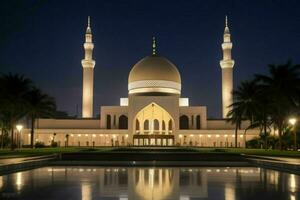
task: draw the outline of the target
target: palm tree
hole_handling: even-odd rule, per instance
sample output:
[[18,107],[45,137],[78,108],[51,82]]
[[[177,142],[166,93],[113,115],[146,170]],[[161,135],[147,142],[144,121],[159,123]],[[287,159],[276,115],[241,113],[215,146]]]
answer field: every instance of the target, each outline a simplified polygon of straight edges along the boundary
[[0,78],[0,117],[2,121],[6,123],[7,128],[11,131],[11,149],[14,150],[14,128],[17,122],[26,115],[26,101],[25,97],[32,87],[32,81],[26,78],[22,75],[16,74],[15,75],[11,74],[1,75]]
[[32,90],[28,92],[26,96],[27,104],[26,108],[27,110],[27,115],[30,119],[31,125],[31,142],[30,144],[32,149],[34,146],[34,134],[35,122],[38,117],[51,117],[55,113],[56,107],[55,100],[51,97],[46,94],[43,94],[39,89],[35,88],[32,89]]
[[245,131],[244,135],[246,134],[246,130],[248,130],[252,125],[254,121],[255,116],[258,111],[257,100],[257,92],[258,86],[256,81],[252,80],[253,81],[245,81],[241,82],[237,89],[233,91],[234,102],[231,106],[232,108],[230,112],[228,113],[229,121],[230,121],[234,124],[236,124],[235,133],[235,146],[237,146],[237,131],[240,127],[243,119],[251,120],[249,121],[251,122],[250,126],[245,129]]
[[264,87],[261,87],[261,85],[258,85],[257,96],[256,95],[258,112],[255,113],[255,119],[253,123],[252,124],[251,128],[258,128],[259,126],[260,131],[260,135],[263,136],[264,140],[264,148],[267,149],[268,145],[268,135],[270,131],[270,127],[273,123],[271,117],[271,112],[272,110],[269,103],[270,99],[268,95],[266,95]]
[[282,150],[282,137],[285,124],[286,120],[293,111],[299,107],[300,91],[300,65],[293,65],[291,61],[289,61],[285,64],[281,65],[269,65],[269,75],[256,75],[256,79],[259,81],[263,92],[265,96],[269,97],[268,106],[271,112],[270,115],[275,126],[278,130],[279,138],[279,146]]
[[239,108],[232,105],[233,108],[228,112],[227,116],[227,118],[228,116],[227,121],[233,123],[231,124],[235,124],[235,148],[237,148],[237,139],[238,135],[237,133],[239,128],[240,130],[242,119],[242,113],[240,109]]

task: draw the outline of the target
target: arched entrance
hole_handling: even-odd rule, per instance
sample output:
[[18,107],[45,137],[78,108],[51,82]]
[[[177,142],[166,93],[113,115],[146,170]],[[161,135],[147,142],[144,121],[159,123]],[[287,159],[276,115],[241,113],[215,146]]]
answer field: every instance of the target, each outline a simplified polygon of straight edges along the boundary
[[164,109],[155,103],[151,103],[138,112],[133,122],[134,122],[133,127],[135,127],[133,138],[133,144],[136,146],[174,146],[174,137],[173,133],[174,125],[174,121],[170,114]]

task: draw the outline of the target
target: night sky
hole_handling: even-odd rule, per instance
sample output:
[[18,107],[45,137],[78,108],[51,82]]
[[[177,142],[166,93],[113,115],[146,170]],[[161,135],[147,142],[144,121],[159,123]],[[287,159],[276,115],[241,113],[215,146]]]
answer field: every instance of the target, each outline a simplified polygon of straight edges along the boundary
[[101,1],[74,1],[60,0],[42,1],[6,0],[0,2],[0,38],[1,72],[7,72],[20,73],[31,79],[45,92],[55,97],[59,110],[66,111],[70,114],[76,114],[76,104],[81,114],[82,74],[82,66],[84,35],[87,23],[87,15],[91,17],[94,46],[94,58],[96,62],[94,74],[94,106],[95,114],[99,113],[101,105],[119,105],[119,97],[127,97],[127,79],[131,67],[143,57],[151,54],[152,35],[157,37],[157,53],[166,57],[178,67],[182,78],[182,97],[190,97],[190,105],[206,105],[208,109],[208,117],[213,118],[221,118],[221,71],[219,62],[222,57],[221,45],[223,37],[225,15],[228,15],[233,45],[234,73],[234,81],[235,87],[240,81],[251,78],[255,73],[266,73],[268,63],[281,64],[290,59],[295,63],[300,63],[300,1],[292,0],[223,1],[219,0],[157,0],[117,1],[113,0]]

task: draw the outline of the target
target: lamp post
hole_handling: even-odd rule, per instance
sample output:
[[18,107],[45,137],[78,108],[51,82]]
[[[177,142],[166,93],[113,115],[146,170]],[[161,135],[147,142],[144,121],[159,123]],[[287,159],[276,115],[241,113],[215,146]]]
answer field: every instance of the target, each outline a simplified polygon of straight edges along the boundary
[[297,119],[295,118],[291,118],[290,117],[289,122],[293,127],[294,141],[294,150],[297,151],[297,145],[296,130],[296,125]]
[[19,124],[15,126],[17,127],[16,128],[18,131],[18,139],[19,137],[18,143],[18,147],[21,148],[21,143],[22,137],[21,136],[21,132],[23,128],[23,125]]

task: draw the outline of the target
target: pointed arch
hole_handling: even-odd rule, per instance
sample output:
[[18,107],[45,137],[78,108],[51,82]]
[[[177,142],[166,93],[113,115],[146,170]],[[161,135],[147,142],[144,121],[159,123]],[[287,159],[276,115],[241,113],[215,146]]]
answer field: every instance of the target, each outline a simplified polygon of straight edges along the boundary
[[162,132],[167,130],[166,123],[167,122],[171,121],[173,125],[174,121],[172,117],[164,108],[153,102],[152,102],[140,110],[136,115],[133,121],[134,121],[133,127],[135,128],[134,132],[138,131],[136,126],[137,120],[142,123],[143,126],[140,127],[140,133],[142,134],[151,132],[152,133],[157,134],[161,134]]

